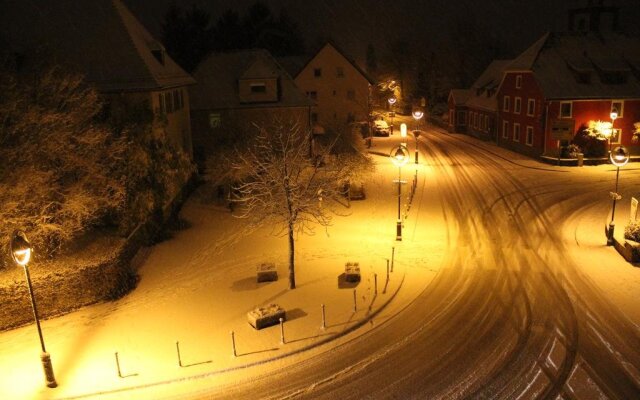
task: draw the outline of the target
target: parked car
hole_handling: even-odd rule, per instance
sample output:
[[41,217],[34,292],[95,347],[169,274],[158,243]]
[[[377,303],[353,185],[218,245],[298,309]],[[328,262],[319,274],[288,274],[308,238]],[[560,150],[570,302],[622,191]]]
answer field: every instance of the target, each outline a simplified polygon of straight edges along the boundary
[[375,122],[374,120],[374,125],[373,130],[374,136],[384,136],[388,137],[390,134],[390,128],[386,121],[382,120],[376,120]]

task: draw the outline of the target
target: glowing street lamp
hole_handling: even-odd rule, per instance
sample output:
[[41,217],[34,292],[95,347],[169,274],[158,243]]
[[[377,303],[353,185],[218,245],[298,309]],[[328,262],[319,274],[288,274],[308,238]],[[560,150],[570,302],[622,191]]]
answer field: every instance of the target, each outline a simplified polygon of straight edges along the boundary
[[24,269],[29,291],[34,316],[39,336],[42,352],[40,356],[44,371],[47,386],[51,388],[57,387],[57,383],[54,376],[50,355],[46,351],[40,324],[37,308],[30,277],[28,266],[31,256],[32,248],[24,232],[17,229],[12,235],[10,247],[11,255],[15,263],[23,267]]
[[416,143],[415,150],[415,164],[419,164],[418,157],[418,138],[420,134],[419,131],[419,124],[424,115],[423,111],[419,109],[414,109],[412,113],[413,118],[416,120],[416,129],[413,131]]
[[394,114],[395,116],[394,109],[394,105],[397,101],[397,98],[394,96],[392,96],[387,99],[387,100],[390,106],[391,116],[391,134],[393,134],[394,125],[393,124]]
[[623,146],[617,146],[610,154],[610,159],[612,164],[616,166],[616,170],[615,191],[610,193],[613,200],[612,208],[612,212],[611,219],[607,233],[607,245],[614,245],[614,230],[615,226],[614,219],[615,215],[616,201],[621,199],[621,195],[618,194],[618,184],[619,172],[620,168],[627,164],[629,160],[629,153],[627,149]]
[[391,161],[394,165],[398,166],[398,199],[397,218],[396,233],[396,240],[401,242],[402,238],[402,230],[401,207],[401,167],[406,164],[409,160],[409,154],[405,146],[397,146],[391,151],[390,156]]
[[618,113],[616,108],[613,108],[610,114],[611,122],[611,133],[609,136],[609,153],[611,153],[611,140],[613,137],[615,132],[614,129],[614,123],[615,121],[618,117]]

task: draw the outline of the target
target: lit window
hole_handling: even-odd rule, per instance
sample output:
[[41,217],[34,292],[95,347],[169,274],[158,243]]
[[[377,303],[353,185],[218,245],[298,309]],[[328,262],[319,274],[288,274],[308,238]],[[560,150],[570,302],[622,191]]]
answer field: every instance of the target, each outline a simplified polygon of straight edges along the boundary
[[521,110],[521,98],[519,97],[515,97],[514,100],[514,113],[516,114],[520,114]]
[[525,141],[526,139],[526,145],[531,146],[533,145],[533,127],[531,126],[527,126],[526,129],[526,136]]
[[502,138],[507,140],[508,136],[509,129],[509,125],[508,121],[502,121]]
[[520,124],[518,123],[514,123],[513,128],[513,141],[518,142],[520,141]]
[[503,111],[508,112],[510,109],[510,97],[508,96],[504,96],[503,101]]
[[517,75],[516,77],[515,86],[518,90],[519,89],[522,87],[522,77],[521,75]]
[[572,102],[560,102],[560,118],[571,118],[572,116]]
[[616,111],[618,115],[617,114],[617,118],[621,118],[623,117],[624,105],[624,101],[622,100],[613,100],[612,103],[611,108],[611,112]]
[[535,99],[528,99],[527,108],[527,115],[530,116],[534,116],[535,112]]

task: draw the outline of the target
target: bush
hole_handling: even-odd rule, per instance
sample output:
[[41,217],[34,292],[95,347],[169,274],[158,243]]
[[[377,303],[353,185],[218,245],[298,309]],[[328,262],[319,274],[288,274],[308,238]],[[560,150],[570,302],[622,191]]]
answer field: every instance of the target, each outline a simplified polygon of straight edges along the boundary
[[584,129],[580,129],[573,139],[573,144],[584,150],[583,151],[585,157],[603,157],[607,152],[607,141],[596,138],[589,135]]
[[636,222],[630,222],[629,224],[625,226],[625,228],[624,235],[625,239],[636,241],[636,242],[640,242],[640,223]]

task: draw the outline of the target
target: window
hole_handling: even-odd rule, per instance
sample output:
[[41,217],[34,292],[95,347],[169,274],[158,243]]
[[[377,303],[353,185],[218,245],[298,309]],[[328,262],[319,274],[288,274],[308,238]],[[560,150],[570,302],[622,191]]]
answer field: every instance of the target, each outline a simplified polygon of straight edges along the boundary
[[618,114],[617,118],[621,118],[623,117],[624,105],[624,101],[622,100],[612,100],[611,109],[612,113],[615,109],[616,110]]
[[457,116],[457,124],[461,126],[465,126],[466,124],[466,112],[464,111],[458,111]]
[[336,96],[337,95],[337,91],[335,90],[333,90],[332,93],[333,96]]
[[307,95],[310,99],[317,100],[317,92],[315,91],[309,91],[311,92],[307,92]]
[[518,90],[519,89],[522,87],[522,75],[517,75],[516,77],[515,86]]
[[347,121],[345,122],[350,123],[355,121],[355,117],[350,111],[347,116]]
[[180,104],[180,100],[179,95],[177,90],[174,90],[173,94],[174,110],[177,111],[181,109]]
[[485,115],[484,120],[484,127],[485,131],[488,131],[489,129],[489,119],[488,115]]
[[520,124],[518,123],[514,123],[513,126],[513,141],[518,142],[520,142]]
[[510,97],[508,96],[504,96],[503,99],[503,111],[508,112],[510,109]]
[[521,97],[515,97],[514,102],[514,113],[516,114],[520,114],[521,112]]
[[313,123],[317,123],[318,121],[318,114],[316,113],[311,113],[311,122]]
[[348,90],[347,93],[347,99],[351,100],[355,100],[355,90]]
[[166,109],[167,113],[173,113],[174,109],[173,108],[173,92],[166,92],[165,95],[165,99]]
[[560,118],[571,118],[572,116],[572,102],[560,102]]
[[527,115],[530,116],[534,116],[535,112],[535,99],[533,99],[529,98],[527,104]]
[[508,137],[509,125],[508,121],[503,120],[502,123],[502,137],[503,139],[507,139]]
[[526,137],[525,139],[526,145],[531,146],[533,145],[533,127],[531,126],[527,126],[526,129]]
[[166,109],[165,98],[163,93],[159,93],[158,100],[159,98],[159,113],[162,114],[166,114]]
[[456,122],[454,119],[455,114],[454,110],[450,110],[449,113],[449,125],[454,126]]
[[221,124],[221,114],[219,113],[210,113],[209,116],[209,126],[212,128],[216,128],[220,126]]
[[257,94],[266,93],[266,84],[264,83],[254,83],[250,84],[250,90],[252,94]]
[[472,114],[472,127],[475,128],[477,127],[477,115],[474,111]]
[[320,68],[314,68],[314,77],[321,77],[322,75],[322,69]]
[[611,144],[620,144],[621,129],[618,129],[614,127],[613,132],[613,134],[610,140]]
[[344,77],[344,71],[342,67],[336,67],[336,77],[337,77],[341,78]]

